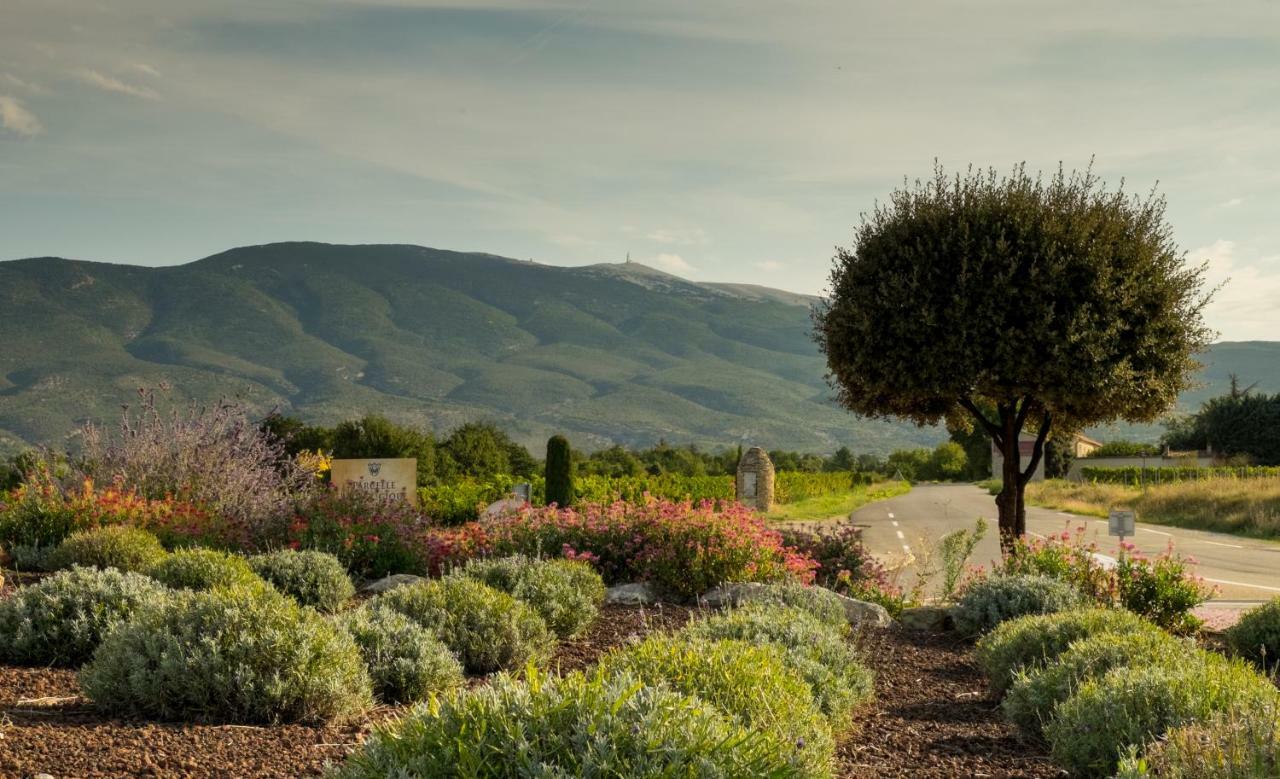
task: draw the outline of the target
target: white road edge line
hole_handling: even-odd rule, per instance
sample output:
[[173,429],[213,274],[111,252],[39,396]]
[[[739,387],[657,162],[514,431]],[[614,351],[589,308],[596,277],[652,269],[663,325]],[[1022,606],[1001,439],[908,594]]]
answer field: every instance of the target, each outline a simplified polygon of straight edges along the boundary
[[1246,548],[1242,545],[1232,544],[1218,542],[1214,541],[1204,540],[1201,542],[1208,544],[1223,547],[1241,549]]
[[1235,586],[1239,586],[1275,592],[1280,592],[1280,588],[1254,584],[1203,577],[1205,581],[1211,582],[1217,584],[1222,584]]
[[1040,534],[1033,531],[1027,531],[1028,535],[1044,540],[1048,537]]
[[1137,527],[1137,531],[1138,530],[1155,534],[1163,536],[1171,537],[1173,535],[1167,532],[1155,530],[1149,528],[1143,527]]

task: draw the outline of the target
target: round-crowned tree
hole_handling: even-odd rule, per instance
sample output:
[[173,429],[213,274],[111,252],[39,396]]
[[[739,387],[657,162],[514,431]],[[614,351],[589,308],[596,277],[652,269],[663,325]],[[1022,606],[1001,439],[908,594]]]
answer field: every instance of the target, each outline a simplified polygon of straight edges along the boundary
[[[1024,487],[1038,468],[1051,430],[1068,431],[1113,420],[1151,421],[1165,411],[1188,384],[1196,355],[1212,337],[1201,316],[1211,294],[1204,286],[1202,266],[1189,264],[1173,240],[1161,196],[1139,197],[1108,188],[1091,170],[1035,177],[1019,165],[1003,177],[990,169],[951,176],[938,167],[931,179],[902,187],[863,218],[851,247],[837,249],[828,296],[814,311],[815,336],[827,359],[830,381],[844,407],[869,417],[902,417],[924,425],[943,421],[982,428],[1002,455],[1003,488],[997,499],[1000,532],[1005,543],[1025,532]],[[1035,431],[1024,458],[1023,430]]]

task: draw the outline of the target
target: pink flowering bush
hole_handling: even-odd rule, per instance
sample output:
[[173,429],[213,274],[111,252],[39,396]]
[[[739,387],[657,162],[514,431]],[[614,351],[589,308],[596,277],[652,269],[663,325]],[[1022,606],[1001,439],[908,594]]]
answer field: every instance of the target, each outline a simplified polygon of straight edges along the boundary
[[1098,543],[1085,540],[1086,529],[1082,526],[1044,539],[1019,539],[996,573],[1050,576],[1068,582],[1083,594],[1103,605],[1123,607],[1148,619],[1166,630],[1181,634],[1194,632],[1201,622],[1190,612],[1213,595],[1214,589],[1190,571],[1195,559],[1178,556],[1171,545],[1161,555],[1149,557],[1139,552],[1132,543],[1121,544],[1116,563],[1108,567],[1097,555]]
[[520,554],[538,556],[556,555],[590,562],[608,583],[647,580],[669,595],[689,599],[723,582],[796,580],[811,584],[818,563],[784,544],[781,535],[769,528],[761,517],[737,503],[719,507],[711,503],[672,502],[649,499],[639,503],[617,502],[605,505],[588,505],[573,509],[544,508],[528,509],[485,522],[430,530],[422,535],[418,545],[427,569],[436,574],[473,556]]
[[297,506],[282,538],[261,538],[253,545],[259,548],[284,547],[322,551],[335,555],[354,576],[379,577],[390,573],[421,572],[421,558],[415,549],[417,540],[431,521],[410,505],[399,500],[385,500],[360,492],[343,494],[330,487]]
[[882,564],[867,551],[863,542],[861,529],[849,521],[829,527],[810,529],[782,528],[780,532],[784,544],[809,557],[816,563],[815,583],[848,596],[881,604],[895,616],[907,605],[908,596],[893,582]]

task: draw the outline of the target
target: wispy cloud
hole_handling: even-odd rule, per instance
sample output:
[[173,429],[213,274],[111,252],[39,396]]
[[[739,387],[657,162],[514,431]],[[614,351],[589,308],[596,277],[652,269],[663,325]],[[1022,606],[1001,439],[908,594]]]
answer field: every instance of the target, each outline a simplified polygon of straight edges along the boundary
[[38,95],[45,95],[49,93],[47,89],[37,83],[20,78],[10,73],[0,74],[0,84],[7,85],[21,90],[28,93]]
[[785,266],[781,262],[774,260],[765,260],[753,264],[754,267],[760,270],[771,272],[780,270]]
[[1244,202],[1244,198],[1236,197],[1219,204],[1219,208],[1227,209],[1228,208],[1233,208],[1240,205]]
[[134,85],[92,69],[84,69],[76,72],[76,76],[86,83],[104,91],[124,94],[150,100],[156,100],[160,99],[159,93],[149,87]]
[[1188,252],[1191,262],[1207,262],[1206,281],[1213,286],[1222,285],[1205,313],[1210,325],[1222,331],[1225,337],[1232,340],[1273,340],[1280,329],[1280,256],[1253,256],[1234,241],[1220,240]]
[[32,113],[17,99],[6,95],[0,95],[0,127],[18,134],[30,137],[43,132],[43,126],[39,119]]
[[140,63],[134,63],[129,66],[132,70],[136,71],[153,78],[162,78],[162,74],[156,69],[148,64],[139,62]]

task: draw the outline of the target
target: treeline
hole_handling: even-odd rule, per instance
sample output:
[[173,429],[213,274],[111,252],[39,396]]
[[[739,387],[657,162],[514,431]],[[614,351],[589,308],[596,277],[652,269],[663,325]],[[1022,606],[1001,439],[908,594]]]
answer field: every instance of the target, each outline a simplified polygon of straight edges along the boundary
[[1245,464],[1280,465],[1280,394],[1255,393],[1252,387],[1241,389],[1237,377],[1232,376],[1230,389],[1227,394],[1206,401],[1197,412],[1184,418],[1169,422],[1163,442],[1174,450],[1211,450],[1232,460]]

